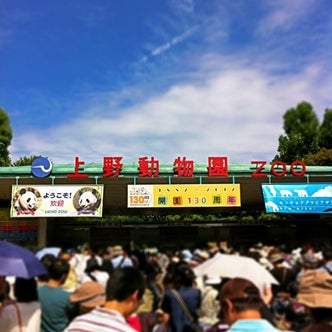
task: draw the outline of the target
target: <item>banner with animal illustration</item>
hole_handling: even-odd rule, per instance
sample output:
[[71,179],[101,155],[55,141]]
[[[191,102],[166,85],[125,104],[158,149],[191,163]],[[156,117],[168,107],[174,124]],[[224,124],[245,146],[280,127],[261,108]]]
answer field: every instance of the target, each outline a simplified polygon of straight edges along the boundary
[[310,213],[321,214],[332,213],[332,183],[317,183],[313,184],[305,183],[300,184],[263,184],[262,188],[266,212],[269,213]]
[[12,185],[12,199],[10,213],[11,218],[24,217],[102,217],[103,203],[103,185],[16,185]]
[[241,206],[240,191],[240,184],[171,184],[169,185],[128,185],[128,189],[127,196],[128,200],[127,205],[129,208],[134,207],[150,207],[154,208],[173,207],[237,207]]

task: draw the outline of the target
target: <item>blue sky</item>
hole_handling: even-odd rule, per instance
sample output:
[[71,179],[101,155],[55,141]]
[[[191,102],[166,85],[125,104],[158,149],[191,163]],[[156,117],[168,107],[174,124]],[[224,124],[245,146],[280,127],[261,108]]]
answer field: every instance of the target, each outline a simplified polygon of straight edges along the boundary
[[284,134],[282,114],[302,101],[310,101],[321,122],[326,108],[332,108],[332,2],[328,0],[97,0],[46,1],[0,0],[0,105],[10,117],[13,135],[10,151],[13,162],[22,156],[39,155],[49,157],[55,163],[73,163],[76,155],[86,162],[102,162],[104,156],[123,156],[123,163],[132,163],[144,156],[152,156],[164,163],[171,163],[178,156],[204,163],[209,156],[227,156],[230,163],[249,163],[253,160],[271,161],[277,152],[279,134]]

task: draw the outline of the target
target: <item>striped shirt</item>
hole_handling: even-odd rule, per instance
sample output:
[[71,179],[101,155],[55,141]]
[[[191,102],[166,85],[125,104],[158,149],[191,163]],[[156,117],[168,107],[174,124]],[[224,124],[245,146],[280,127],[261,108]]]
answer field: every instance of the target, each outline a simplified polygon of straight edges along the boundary
[[64,331],[65,332],[107,332],[113,331],[122,332],[138,332],[129,326],[125,319],[119,312],[99,307],[97,307],[90,312],[76,317]]

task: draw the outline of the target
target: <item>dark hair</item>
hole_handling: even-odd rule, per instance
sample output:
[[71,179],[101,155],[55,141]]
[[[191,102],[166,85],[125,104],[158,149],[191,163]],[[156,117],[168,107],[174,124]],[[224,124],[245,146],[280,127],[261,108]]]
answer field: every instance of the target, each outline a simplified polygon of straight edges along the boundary
[[332,260],[332,246],[327,246],[323,248],[322,253],[323,257],[325,261],[328,261]]
[[331,320],[332,313],[332,309],[331,308],[315,307],[317,308],[312,308],[310,309],[312,318],[315,323],[320,323],[327,322]]
[[115,300],[121,302],[126,299],[136,291],[138,290],[138,297],[140,300],[143,296],[145,289],[145,280],[143,274],[135,267],[127,267],[120,268],[115,270],[108,280],[106,287],[106,301]]
[[259,291],[255,288],[248,287],[248,288],[243,291],[248,295],[246,297],[236,298],[232,298],[228,299],[233,303],[233,308],[235,312],[240,312],[248,309],[257,310],[261,311],[263,304],[263,302],[260,296]]
[[184,262],[178,262],[180,263],[176,263],[174,270],[174,278],[175,286],[176,288],[185,287],[192,287],[194,281],[196,277],[194,272],[188,263]]
[[38,280],[43,281],[48,281],[49,279],[49,274],[48,272],[49,268],[56,259],[56,257],[52,254],[45,254],[41,259],[41,261],[45,268],[47,272],[48,273],[38,276]]
[[92,258],[89,258],[86,264],[85,273],[89,274],[90,273],[95,270],[102,270],[101,266],[98,262],[98,260],[94,257],[90,257]]
[[49,268],[48,273],[49,271],[49,277],[52,279],[59,281],[63,275],[68,275],[70,268],[68,261],[60,258],[56,258],[52,263]]
[[14,293],[15,297],[18,302],[29,302],[38,301],[37,284],[35,278],[27,279],[16,277],[16,279],[14,285]]

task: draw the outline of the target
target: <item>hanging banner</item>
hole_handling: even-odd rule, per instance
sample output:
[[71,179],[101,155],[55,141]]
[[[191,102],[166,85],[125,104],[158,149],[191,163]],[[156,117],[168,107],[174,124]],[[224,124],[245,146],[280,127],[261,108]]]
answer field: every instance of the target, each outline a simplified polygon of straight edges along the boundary
[[59,217],[102,217],[103,185],[66,185],[62,186],[56,185],[12,185],[12,200],[10,212],[11,217]]
[[128,185],[128,191],[127,195],[128,199],[128,207],[150,207],[154,208],[171,207],[237,207],[241,206],[240,193],[240,184],[193,184],[172,184],[170,185]]
[[332,183],[316,183],[314,184],[280,184],[276,185],[268,184],[262,185],[263,196],[264,198],[266,213],[312,213],[319,214],[332,213]]

